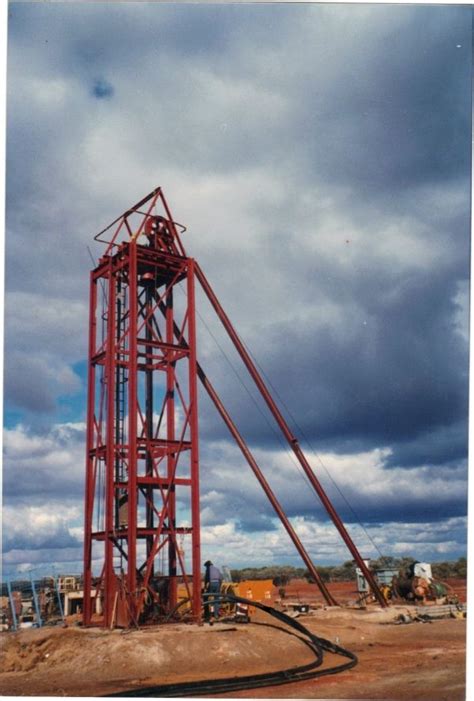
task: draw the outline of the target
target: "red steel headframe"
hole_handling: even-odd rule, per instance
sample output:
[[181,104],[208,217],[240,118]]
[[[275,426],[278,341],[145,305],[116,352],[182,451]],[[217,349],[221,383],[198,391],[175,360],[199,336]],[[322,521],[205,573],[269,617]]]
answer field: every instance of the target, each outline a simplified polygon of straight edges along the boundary
[[[107,626],[137,624],[143,620],[172,614],[178,600],[178,587],[182,586],[196,621],[201,617],[201,572],[199,504],[199,462],[194,277],[194,261],[185,256],[178,233],[160,188],[115,221],[117,227],[98,266],[91,275],[84,559],[84,624],[90,624],[93,619],[93,586],[103,602],[103,624]],[[185,309],[175,305],[174,289],[180,282],[187,286]],[[99,582],[92,583],[92,563],[95,556],[104,563]],[[190,572],[182,547],[186,538],[190,546]],[[128,233],[128,240],[118,244],[118,234],[122,229]],[[99,291],[104,297],[103,311],[99,307]],[[187,338],[186,347],[180,342],[185,334]],[[174,337],[175,326],[178,330],[178,342]],[[158,206],[164,214],[155,214]]]
[[[84,624],[92,622],[92,572],[93,544],[103,544],[103,569],[94,593],[102,593],[104,605],[104,626],[136,624],[156,611],[169,615],[177,605],[179,580],[191,601],[194,620],[201,617],[201,586],[197,377],[201,381],[264,491],[329,606],[336,604],[258,465],[196,357],[195,276],[200,283],[307,476],[311,484],[382,606],[387,605],[375,580],[322,487],[197,262],[187,257],[176,228],[184,228],[174,222],[160,187],[155,190],[97,235],[96,241],[115,225],[115,231],[99,264],[91,274],[84,566]],[[190,490],[191,525],[177,526],[176,488]],[[173,288],[181,281],[186,283],[187,305],[179,321],[173,300]],[[177,537],[191,537],[191,576],[187,571]],[[156,380],[160,373],[166,376],[159,417],[155,416]],[[106,299],[101,338],[98,329],[98,283]],[[188,363],[186,399],[177,376],[177,364]],[[176,424],[177,397],[184,417],[179,435]],[[184,455],[189,455],[185,476],[177,474]],[[166,552],[165,571],[156,569],[157,559]],[[129,236],[125,242],[117,243],[121,230]],[[165,216],[155,213],[159,204]],[[94,516],[100,525],[93,530]]]

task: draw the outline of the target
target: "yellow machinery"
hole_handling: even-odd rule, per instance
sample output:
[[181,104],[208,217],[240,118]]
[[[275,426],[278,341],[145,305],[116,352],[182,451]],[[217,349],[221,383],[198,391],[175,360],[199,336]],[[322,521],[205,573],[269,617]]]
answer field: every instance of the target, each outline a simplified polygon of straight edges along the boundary
[[[273,583],[271,579],[265,580],[244,580],[240,582],[223,582],[221,590],[222,594],[233,594],[240,597],[256,601],[260,603],[271,603]],[[235,604],[228,603],[224,603],[222,607],[223,611],[228,615],[234,613],[235,609]],[[249,614],[255,613],[255,608],[250,607]]]
[[[221,594],[228,594],[256,601],[260,603],[266,603],[271,604],[273,583],[271,579],[265,580],[244,580],[240,582],[223,581],[221,588]],[[178,608],[181,614],[187,613],[191,606],[186,588],[184,584],[178,584],[178,602],[183,601],[183,604]],[[228,602],[222,602],[221,609],[222,615],[231,615],[235,613],[235,604]],[[250,607],[249,615],[255,614],[255,608]]]

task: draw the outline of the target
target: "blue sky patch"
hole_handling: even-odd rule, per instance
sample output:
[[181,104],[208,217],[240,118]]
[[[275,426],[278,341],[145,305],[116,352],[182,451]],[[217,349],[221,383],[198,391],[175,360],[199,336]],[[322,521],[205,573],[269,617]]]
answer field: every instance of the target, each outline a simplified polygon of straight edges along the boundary
[[111,83],[104,79],[97,79],[94,83],[92,90],[93,96],[98,99],[109,99],[113,97],[115,90]]

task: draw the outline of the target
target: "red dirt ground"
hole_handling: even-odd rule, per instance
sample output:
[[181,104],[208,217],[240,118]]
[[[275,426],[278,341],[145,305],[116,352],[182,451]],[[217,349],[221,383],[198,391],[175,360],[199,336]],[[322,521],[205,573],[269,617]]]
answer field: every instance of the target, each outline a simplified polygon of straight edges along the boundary
[[[161,626],[135,631],[111,631],[73,627],[30,629],[0,635],[0,688],[3,695],[91,696],[162,683],[245,675],[278,670],[311,662],[312,654],[295,635],[288,635],[280,624],[270,625],[258,613],[252,625],[233,626],[220,623],[213,626]],[[400,610],[393,607],[387,612],[372,604],[365,610],[322,608],[298,620],[317,634],[339,644],[357,654],[360,664],[347,672],[310,681],[231,694],[235,698],[389,699],[393,701],[462,701],[465,697],[465,619],[446,619],[429,623],[393,624]],[[315,585],[295,581],[287,588],[287,600],[318,598]],[[342,601],[356,599],[353,583],[330,584],[331,592]],[[332,667],[342,659],[327,655],[324,662]],[[462,597],[464,582],[451,582]]]
[[[295,579],[285,586],[286,600],[298,601],[298,600],[324,604],[325,603],[321,593],[315,584],[309,584],[305,579]],[[354,582],[335,582],[327,584],[329,590],[340,604],[346,604],[357,601],[358,595],[357,590]],[[466,580],[460,579],[448,579],[444,582],[448,584],[459,598],[460,602],[466,602]],[[272,593],[274,599],[279,597],[278,591],[275,587]]]

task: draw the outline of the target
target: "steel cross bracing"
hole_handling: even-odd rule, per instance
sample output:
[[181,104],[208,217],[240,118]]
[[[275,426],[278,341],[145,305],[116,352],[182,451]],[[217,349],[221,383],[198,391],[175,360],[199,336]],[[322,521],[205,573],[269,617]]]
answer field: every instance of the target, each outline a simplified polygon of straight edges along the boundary
[[[84,622],[92,622],[92,587],[102,594],[104,624],[108,626],[138,624],[144,617],[169,613],[177,605],[179,584],[191,601],[194,618],[199,618],[201,601],[200,560],[197,381],[195,344],[194,261],[184,255],[177,231],[159,190],[147,202],[149,211],[137,215],[140,221],[136,229],[136,211],[126,213],[118,223],[116,234],[91,276],[85,524],[84,589]],[[187,304],[175,305],[174,287],[179,283],[187,286]],[[92,582],[92,560],[103,560],[103,569],[98,583]],[[159,201],[164,209],[164,217],[148,216]],[[128,232],[128,241],[116,243],[118,231],[123,228]],[[188,341],[185,349],[179,340],[185,335]],[[179,329],[178,340],[173,339],[175,325]],[[183,552],[182,540],[187,547],[187,555]],[[105,299],[101,309],[101,292]]]
[[[156,189],[95,237],[107,244],[105,253],[91,274],[89,349],[84,567],[84,624],[93,622],[93,594],[101,594],[104,626],[137,624],[154,616],[169,615],[177,605],[179,586],[191,602],[191,611],[195,621],[201,618],[201,587],[198,414],[197,379],[201,381],[231,433],[329,606],[336,604],[244,440],[196,358],[195,279],[199,281],[313,487],[382,606],[386,604],[373,577],[310,466],[198,264],[186,255],[177,231],[181,226],[174,222],[161,189]],[[98,581],[92,581],[92,562],[96,559],[104,564]],[[178,303],[174,290],[179,283],[187,289],[186,303]],[[112,230],[111,240],[102,238]]]

